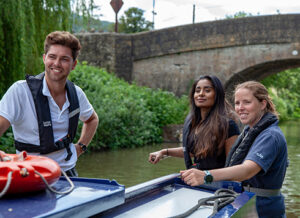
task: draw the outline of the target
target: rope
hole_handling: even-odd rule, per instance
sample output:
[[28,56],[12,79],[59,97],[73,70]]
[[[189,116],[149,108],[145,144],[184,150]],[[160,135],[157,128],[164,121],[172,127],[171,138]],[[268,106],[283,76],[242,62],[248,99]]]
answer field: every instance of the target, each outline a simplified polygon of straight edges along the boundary
[[215,193],[215,195],[210,197],[199,199],[197,204],[185,212],[181,214],[170,217],[168,218],[181,218],[186,217],[193,213],[194,212],[201,206],[213,206],[213,212],[210,217],[214,216],[219,210],[228,204],[234,201],[238,194],[232,190],[228,189],[218,189]]
[[69,187],[71,188],[63,192],[60,192],[54,189],[50,186],[46,180],[39,172],[35,170],[34,172],[41,177],[41,178],[45,184],[48,189],[54,193],[63,195],[66,194],[67,194],[73,191],[74,187],[74,184],[73,183],[63,170],[61,171],[64,176],[69,183],[71,187]]
[[13,171],[10,171],[8,174],[7,180],[6,184],[4,188],[1,192],[0,194],[0,198],[4,196],[8,190],[10,186],[11,182],[12,175]]

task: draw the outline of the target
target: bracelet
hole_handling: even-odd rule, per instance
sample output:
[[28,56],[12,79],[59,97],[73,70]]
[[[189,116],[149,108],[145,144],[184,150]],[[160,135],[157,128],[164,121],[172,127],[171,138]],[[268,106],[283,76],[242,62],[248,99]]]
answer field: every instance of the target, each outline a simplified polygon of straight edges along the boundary
[[168,153],[168,147],[167,150],[167,156],[169,156]]

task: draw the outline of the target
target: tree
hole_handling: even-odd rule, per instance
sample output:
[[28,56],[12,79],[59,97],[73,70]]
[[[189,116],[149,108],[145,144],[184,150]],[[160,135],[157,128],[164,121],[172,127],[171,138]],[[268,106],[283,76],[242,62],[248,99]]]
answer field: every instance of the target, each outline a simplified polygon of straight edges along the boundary
[[[238,18],[247,17],[254,16],[250,13],[249,13],[242,11],[240,11],[238,12],[233,15],[226,15],[225,18],[228,19]],[[259,13],[258,14],[259,16]]]
[[132,7],[125,11],[125,17],[124,15],[122,16],[121,17],[119,21],[119,32],[128,33],[135,33],[145,31],[149,31],[153,27],[153,23],[149,21],[148,21],[143,17],[144,13],[144,10],[134,7]]
[[100,6],[96,5],[94,0],[72,0],[71,3],[72,13],[71,17],[72,23],[72,32],[92,31],[93,30],[97,29],[101,31],[102,29],[102,23],[99,19],[99,17],[103,14],[95,13],[95,11],[97,12],[100,10]]
[[265,78],[262,82],[269,90],[277,109],[281,116],[281,118],[300,118],[300,96],[299,92],[300,86],[300,68],[296,68],[294,69],[289,69]]

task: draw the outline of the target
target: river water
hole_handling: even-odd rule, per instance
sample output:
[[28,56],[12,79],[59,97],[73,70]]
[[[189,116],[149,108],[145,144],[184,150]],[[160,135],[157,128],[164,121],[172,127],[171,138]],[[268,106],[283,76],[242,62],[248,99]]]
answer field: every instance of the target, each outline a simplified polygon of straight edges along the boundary
[[[123,184],[126,188],[152,179],[173,173],[178,173],[181,169],[185,169],[184,161],[180,158],[167,158],[155,165],[150,164],[148,161],[148,157],[149,153],[155,151],[168,147],[177,147],[182,145],[179,143],[168,143],[160,145],[146,146],[141,148],[129,149],[125,149],[101,152],[90,152],[81,156],[78,161],[77,168],[80,177],[112,179],[116,180],[119,184]],[[286,210],[287,217],[291,218],[300,216],[300,135],[300,121],[290,121],[279,124],[286,137],[288,146],[288,151],[290,164],[288,168],[282,190],[283,195],[285,196]]]

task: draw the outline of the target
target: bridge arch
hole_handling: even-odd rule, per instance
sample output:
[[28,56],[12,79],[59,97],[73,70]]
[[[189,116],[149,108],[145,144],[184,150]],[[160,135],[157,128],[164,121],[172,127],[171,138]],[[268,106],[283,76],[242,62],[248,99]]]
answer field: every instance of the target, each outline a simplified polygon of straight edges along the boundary
[[225,89],[228,94],[228,98],[232,100],[233,93],[234,87],[238,84],[246,81],[253,80],[260,81],[269,76],[280,72],[285,70],[299,67],[299,60],[297,59],[281,59],[283,60],[270,61],[258,64],[247,68],[239,72],[235,73],[228,79],[224,85]]

